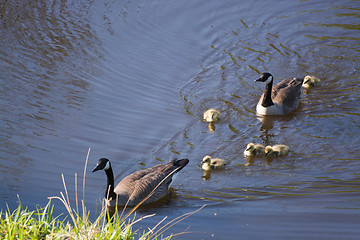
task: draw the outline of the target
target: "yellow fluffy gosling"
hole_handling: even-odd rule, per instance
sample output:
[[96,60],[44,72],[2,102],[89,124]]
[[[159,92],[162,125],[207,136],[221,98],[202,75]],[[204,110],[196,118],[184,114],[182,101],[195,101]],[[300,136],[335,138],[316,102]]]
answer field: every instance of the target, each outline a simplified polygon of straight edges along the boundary
[[214,158],[214,159],[207,155],[207,156],[204,157],[202,163],[202,169],[206,171],[213,170],[223,169],[225,166],[225,161],[222,159],[218,158]]
[[265,152],[265,147],[263,145],[259,144],[249,143],[247,146],[247,147],[244,152],[244,156],[248,157],[255,156],[264,156]]
[[204,121],[209,122],[216,122],[220,120],[220,112],[218,110],[214,109],[208,109],[208,110],[204,112],[203,117]]
[[305,88],[309,88],[320,85],[320,79],[316,77],[308,75],[306,76],[305,76],[302,86]]
[[288,154],[289,148],[288,146],[284,145],[276,145],[272,146],[266,146],[265,151],[265,157],[275,157],[282,156]]

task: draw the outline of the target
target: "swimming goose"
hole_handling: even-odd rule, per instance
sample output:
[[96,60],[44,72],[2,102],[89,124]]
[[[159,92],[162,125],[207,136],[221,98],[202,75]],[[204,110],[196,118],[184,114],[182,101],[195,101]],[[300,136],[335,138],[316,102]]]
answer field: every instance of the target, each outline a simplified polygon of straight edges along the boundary
[[265,151],[265,157],[275,157],[282,156],[288,154],[289,148],[288,146],[284,145],[276,145],[272,146],[266,146]]
[[214,159],[207,155],[207,156],[204,157],[202,163],[202,169],[206,171],[213,170],[223,169],[225,166],[225,161],[222,159],[218,158],[214,158]]
[[144,204],[156,201],[160,199],[169,193],[169,188],[172,181],[175,176],[181,169],[187,165],[189,161],[188,159],[172,160],[165,164],[160,164],[153,167],[130,174],[120,181],[114,189],[114,179],[113,172],[110,161],[105,158],[100,158],[96,167],[91,171],[94,172],[103,169],[107,176],[107,185],[105,194],[105,198],[110,201],[110,206],[125,206],[126,204],[129,206],[135,206],[148,196],[159,183],[164,180],[144,203]]
[[283,80],[277,84],[273,86],[273,76],[269,73],[266,72],[261,75],[259,79],[255,80],[255,82],[266,82],[266,88],[259,101],[256,108],[257,113],[261,115],[285,115],[293,111],[298,107],[300,100],[300,96],[303,79],[298,78],[288,79]]
[[304,88],[308,88],[320,85],[320,79],[316,77],[308,75],[306,76],[305,77],[302,85]]
[[248,157],[255,156],[264,156],[265,152],[265,147],[263,145],[259,144],[249,143],[247,146],[247,147],[244,152],[244,156]]
[[220,120],[220,112],[218,110],[214,109],[208,109],[208,110],[204,112],[203,117],[204,121],[209,122],[216,122]]

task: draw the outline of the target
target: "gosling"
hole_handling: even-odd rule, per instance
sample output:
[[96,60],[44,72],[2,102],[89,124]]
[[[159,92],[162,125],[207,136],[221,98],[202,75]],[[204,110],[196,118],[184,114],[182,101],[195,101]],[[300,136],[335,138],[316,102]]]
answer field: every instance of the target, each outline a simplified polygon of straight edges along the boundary
[[283,156],[289,153],[289,147],[285,145],[275,145],[273,146],[266,146],[265,151],[265,157],[274,157]]
[[212,170],[216,170],[223,169],[225,166],[225,161],[222,159],[218,158],[214,158],[214,159],[207,155],[207,156],[204,157],[202,161],[202,169],[206,171]]
[[264,156],[265,152],[265,147],[263,145],[259,144],[249,143],[247,146],[247,147],[244,152],[244,156],[248,157],[257,156]]
[[204,121],[209,122],[216,122],[220,120],[220,112],[218,110],[214,109],[208,109],[208,110],[204,112],[203,117]]
[[316,77],[308,75],[306,76],[305,76],[302,86],[303,87],[307,89],[312,87],[319,86],[320,84],[320,79]]

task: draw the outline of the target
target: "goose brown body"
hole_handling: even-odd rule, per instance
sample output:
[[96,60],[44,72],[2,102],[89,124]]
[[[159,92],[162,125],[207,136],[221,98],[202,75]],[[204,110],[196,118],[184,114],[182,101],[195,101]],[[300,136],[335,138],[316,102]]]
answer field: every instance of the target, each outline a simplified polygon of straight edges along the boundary
[[286,79],[273,86],[273,76],[269,73],[263,73],[259,79],[255,80],[257,82],[266,82],[266,87],[264,92],[260,98],[256,108],[257,113],[261,115],[284,115],[288,114],[293,111],[298,107],[300,101],[301,87],[304,79],[298,78]]
[[110,160],[103,158],[99,160],[98,164],[93,171],[94,172],[98,170],[104,169],[106,173],[108,181],[105,196],[109,201],[110,206],[123,206],[127,204],[129,206],[135,206],[151,194],[151,195],[143,204],[154,202],[160,199],[168,194],[170,185],[172,182],[174,177],[181,169],[187,165],[189,161],[188,159],[174,160],[168,162],[168,163],[159,165],[130,174],[120,181],[114,189],[114,180]]

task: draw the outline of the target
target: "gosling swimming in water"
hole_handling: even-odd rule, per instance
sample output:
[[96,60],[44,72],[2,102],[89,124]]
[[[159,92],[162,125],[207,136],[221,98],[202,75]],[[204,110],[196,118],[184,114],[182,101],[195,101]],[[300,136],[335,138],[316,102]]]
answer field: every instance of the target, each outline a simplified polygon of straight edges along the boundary
[[202,161],[202,169],[206,171],[213,170],[223,169],[225,166],[225,161],[223,159],[217,158],[212,158],[208,155],[204,157]]
[[289,147],[285,145],[275,145],[273,146],[266,146],[265,151],[265,157],[274,157],[283,156],[289,153]]
[[314,86],[319,86],[321,81],[320,80],[319,78],[312,76],[308,75],[306,76],[305,76],[302,86],[303,87],[307,89],[307,88],[316,87]]
[[220,120],[220,112],[218,110],[214,109],[208,109],[208,110],[204,112],[203,117],[204,121],[209,122],[216,122]]
[[263,145],[259,144],[249,143],[247,146],[247,147],[244,152],[244,156],[248,157],[255,156],[264,156],[265,152],[265,147]]

